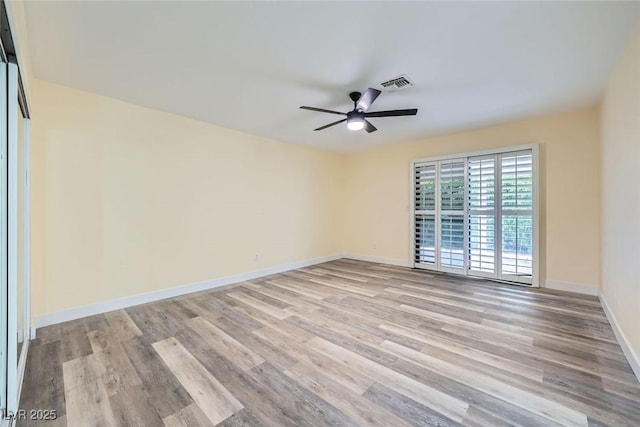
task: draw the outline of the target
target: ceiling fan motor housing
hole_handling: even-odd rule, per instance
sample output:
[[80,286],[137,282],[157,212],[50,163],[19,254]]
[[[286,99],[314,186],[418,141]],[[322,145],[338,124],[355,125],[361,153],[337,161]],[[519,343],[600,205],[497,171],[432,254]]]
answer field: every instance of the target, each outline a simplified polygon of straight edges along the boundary
[[348,113],[347,114],[347,121],[354,120],[364,121],[365,117],[364,112],[363,112],[359,110],[354,110]]

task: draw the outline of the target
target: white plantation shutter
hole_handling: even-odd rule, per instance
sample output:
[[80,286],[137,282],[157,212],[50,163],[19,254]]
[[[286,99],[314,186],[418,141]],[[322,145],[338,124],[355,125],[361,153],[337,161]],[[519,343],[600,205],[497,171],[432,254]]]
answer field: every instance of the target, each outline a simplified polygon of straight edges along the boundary
[[534,191],[535,173],[533,150],[498,152],[484,155],[413,162],[413,262],[416,267],[531,284],[535,268]]
[[427,164],[417,165],[415,169],[415,179],[414,183],[415,197],[415,207],[416,211],[435,211],[436,197],[436,167],[435,162],[431,164]]
[[468,158],[468,174],[469,196],[468,202],[469,222],[469,239],[468,243],[469,263],[469,271],[475,274],[490,277],[495,277],[496,270],[495,227],[496,205],[495,201],[496,191],[496,155]]
[[415,220],[416,222],[416,234],[415,257],[415,262],[420,264],[435,265],[436,259],[436,253],[435,244],[436,240],[435,215],[425,214],[427,215],[417,215]]
[[417,264],[428,265],[435,265],[436,261],[436,225],[435,221],[436,215],[436,163],[417,164],[414,169],[414,203],[415,217],[414,221],[415,225],[414,236],[414,262]]
[[501,276],[506,279],[518,281],[522,281],[531,278],[533,267],[533,160],[531,152],[506,153],[501,156],[501,230],[502,234],[501,251]]
[[453,270],[461,270],[466,268],[465,257],[465,176],[466,161],[462,160],[453,160],[439,163],[440,203],[439,215],[440,219],[439,264],[442,271]]

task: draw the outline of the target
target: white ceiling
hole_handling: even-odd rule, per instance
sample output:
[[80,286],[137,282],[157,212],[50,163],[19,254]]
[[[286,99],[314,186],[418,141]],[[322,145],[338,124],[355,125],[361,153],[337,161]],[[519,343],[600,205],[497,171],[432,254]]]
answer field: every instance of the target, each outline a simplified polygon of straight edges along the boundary
[[[639,2],[183,2],[57,2],[26,2],[28,34],[35,77],[53,82],[274,139],[337,150],[349,151],[595,104],[640,12]],[[312,129],[340,118],[333,115],[300,110],[300,104],[345,111],[353,108],[347,93],[364,89],[405,73],[416,83],[413,88],[381,95],[371,109],[420,108],[416,117],[370,119],[380,130],[371,134],[348,131],[344,124],[316,133]]]

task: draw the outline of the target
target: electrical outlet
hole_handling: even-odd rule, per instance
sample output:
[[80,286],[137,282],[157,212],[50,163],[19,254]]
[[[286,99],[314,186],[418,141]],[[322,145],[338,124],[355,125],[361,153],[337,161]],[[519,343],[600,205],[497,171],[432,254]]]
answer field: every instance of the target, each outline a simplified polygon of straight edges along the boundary
[[255,254],[254,260],[256,261],[256,262],[260,260],[260,256],[259,254]]
[[375,250],[377,249],[377,245],[376,243],[372,243],[372,249]]

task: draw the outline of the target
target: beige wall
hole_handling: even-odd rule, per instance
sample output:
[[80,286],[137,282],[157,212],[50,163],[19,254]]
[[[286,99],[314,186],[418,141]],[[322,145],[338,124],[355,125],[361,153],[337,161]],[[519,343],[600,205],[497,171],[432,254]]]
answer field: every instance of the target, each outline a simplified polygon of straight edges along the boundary
[[636,355],[636,364],[640,359],[640,255],[640,22],[639,21],[616,67],[608,84],[602,105],[602,188],[603,192],[602,213],[602,293],[626,338]]
[[416,142],[387,146],[349,155],[346,164],[346,188],[345,252],[372,257],[384,258],[401,263],[409,263],[409,247],[410,161],[417,158],[534,143],[540,144],[541,260],[541,278],[546,280],[595,287],[599,286],[599,240],[600,202],[599,119],[597,108],[591,108],[573,112],[532,119],[445,136],[428,138]]
[[336,154],[259,138],[196,121],[44,82],[35,79],[32,83],[34,159],[44,159],[35,165],[34,185],[43,189],[34,193],[33,211],[44,213],[42,228],[34,228],[34,252],[33,308],[36,316],[117,298],[340,253],[342,158]]

